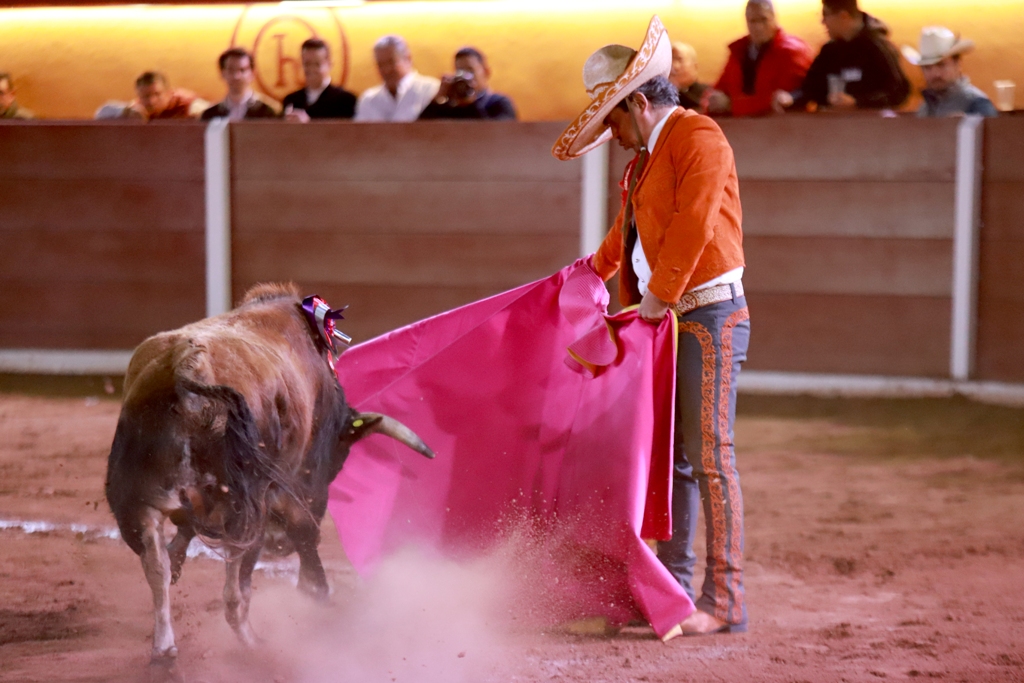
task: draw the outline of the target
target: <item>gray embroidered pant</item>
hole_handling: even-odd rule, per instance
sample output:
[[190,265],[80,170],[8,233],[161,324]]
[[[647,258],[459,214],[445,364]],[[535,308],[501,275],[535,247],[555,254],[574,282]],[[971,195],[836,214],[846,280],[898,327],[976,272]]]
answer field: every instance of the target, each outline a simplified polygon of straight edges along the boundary
[[[728,301],[701,307],[679,318],[673,492],[672,502],[673,534],[671,541],[659,543],[658,556],[693,599],[698,608],[732,625],[731,631],[745,630],[747,619],[743,582],[743,504],[733,442],[736,399],[736,381],[741,365],[746,359],[750,330],[749,313],[743,296]],[[696,600],[692,584],[696,556],[693,549],[701,500],[706,521],[707,565],[701,596]]]

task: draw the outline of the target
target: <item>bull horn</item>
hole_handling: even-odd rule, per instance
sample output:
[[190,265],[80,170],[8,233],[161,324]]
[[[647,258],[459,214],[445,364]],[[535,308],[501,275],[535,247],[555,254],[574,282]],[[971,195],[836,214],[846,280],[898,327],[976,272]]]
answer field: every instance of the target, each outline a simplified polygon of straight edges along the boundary
[[361,413],[360,417],[370,424],[366,433],[379,433],[390,437],[404,444],[428,458],[433,459],[436,455],[422,440],[422,439],[409,428],[397,420],[388,416],[377,413]]

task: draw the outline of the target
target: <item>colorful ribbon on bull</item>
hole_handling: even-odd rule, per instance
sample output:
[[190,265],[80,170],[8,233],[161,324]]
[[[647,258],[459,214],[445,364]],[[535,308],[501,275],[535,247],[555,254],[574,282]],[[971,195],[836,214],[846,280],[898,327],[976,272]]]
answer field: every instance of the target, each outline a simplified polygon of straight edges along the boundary
[[346,348],[351,345],[352,338],[336,328],[336,321],[344,319],[343,311],[347,309],[347,305],[337,309],[331,309],[328,303],[318,295],[311,295],[302,300],[302,308],[313,331],[321,338],[328,348],[328,361],[333,372],[336,358],[339,354],[336,342],[341,342]]

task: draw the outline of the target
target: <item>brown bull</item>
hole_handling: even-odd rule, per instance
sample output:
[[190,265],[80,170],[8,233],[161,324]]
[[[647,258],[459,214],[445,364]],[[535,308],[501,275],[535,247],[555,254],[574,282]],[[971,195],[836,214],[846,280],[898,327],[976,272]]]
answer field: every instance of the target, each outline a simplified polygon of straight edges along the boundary
[[[153,595],[155,620],[152,660],[171,664],[177,653],[170,614],[169,585],[179,577],[189,543],[197,535],[222,549],[227,566],[224,594],[226,619],[244,643],[255,642],[248,621],[251,574],[265,544],[283,554],[296,550],[300,558],[299,588],[317,597],[326,597],[329,589],[318,553],[319,525],[326,511],[328,487],[340,470],[354,441],[376,431],[393,437],[430,458],[434,454],[414,433],[390,417],[359,413],[349,407],[328,362],[329,346],[307,322],[294,285],[259,285],[248,292],[238,309],[147,339],[135,351],[126,373],[124,401],[108,462],[106,494],[125,541],[140,558]],[[168,517],[178,529],[171,543],[166,542],[164,524]]]

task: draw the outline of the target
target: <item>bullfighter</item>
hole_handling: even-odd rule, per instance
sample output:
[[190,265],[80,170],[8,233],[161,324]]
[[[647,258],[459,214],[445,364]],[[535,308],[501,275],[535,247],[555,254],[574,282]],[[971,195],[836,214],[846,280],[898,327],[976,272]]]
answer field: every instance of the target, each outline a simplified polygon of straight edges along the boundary
[[658,556],[691,597],[695,597],[692,581],[696,558],[692,545],[696,534],[699,500],[703,500],[707,539],[707,571],[696,611],[662,637],[665,642],[676,636],[745,631],[748,625],[743,583],[743,504],[733,445],[737,374],[746,358],[749,339],[749,315],[741,280],[744,268],[739,187],[733,152],[721,129],[710,118],[678,107],[677,91],[666,78],[671,68],[671,42],[659,18],[653,17],[639,51],[620,45],[605,46],[590,56],[583,68],[584,86],[592,101],[560,137],[551,151],[560,161],[577,158],[612,138],[638,155],[626,169],[626,198],[611,229],[592,259],[593,267],[606,281],[619,272],[619,299],[624,306],[638,305],[641,318],[655,324],[671,312],[678,317],[675,437],[671,540],[659,542]]

